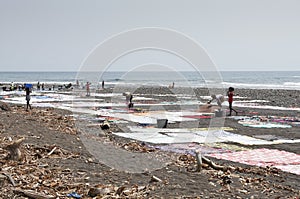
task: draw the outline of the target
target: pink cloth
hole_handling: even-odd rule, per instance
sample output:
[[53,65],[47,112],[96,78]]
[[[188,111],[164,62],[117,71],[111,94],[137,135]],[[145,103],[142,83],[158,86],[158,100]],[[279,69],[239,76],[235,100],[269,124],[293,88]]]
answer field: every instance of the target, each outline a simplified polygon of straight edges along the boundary
[[223,159],[235,162],[243,163],[243,164],[259,166],[263,167],[270,166],[278,168],[282,170],[300,175],[300,155],[293,153],[287,152],[274,149],[269,149],[261,148],[263,149],[258,149],[243,151],[227,153],[222,153],[208,154],[208,156],[214,157],[219,159]]

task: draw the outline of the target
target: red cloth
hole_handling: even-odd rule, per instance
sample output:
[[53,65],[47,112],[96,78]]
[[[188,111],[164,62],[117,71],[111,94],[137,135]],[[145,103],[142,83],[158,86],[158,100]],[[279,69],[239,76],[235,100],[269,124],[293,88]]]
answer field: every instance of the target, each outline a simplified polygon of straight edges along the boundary
[[234,92],[228,92],[227,96],[228,94],[228,102],[230,103],[234,102],[233,101]]

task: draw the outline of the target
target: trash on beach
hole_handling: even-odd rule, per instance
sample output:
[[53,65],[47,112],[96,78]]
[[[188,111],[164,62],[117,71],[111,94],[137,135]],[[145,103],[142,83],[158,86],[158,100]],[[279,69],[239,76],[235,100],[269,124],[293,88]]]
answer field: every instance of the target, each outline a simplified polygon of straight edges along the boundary
[[77,192],[74,192],[67,194],[67,197],[71,197],[76,199],[80,199],[81,197],[82,196],[76,193]]
[[6,111],[11,111],[11,110],[10,106],[6,103],[4,102],[0,102],[0,109]]
[[137,141],[133,141],[126,143],[121,146],[123,148],[126,150],[130,151],[146,153],[150,152],[154,152],[156,149],[153,147],[151,147],[142,142],[143,143],[135,142]]
[[93,197],[93,198],[98,196],[102,198],[133,198],[146,198],[151,189],[151,187],[147,185],[148,186],[142,186],[134,185],[130,187],[128,186],[123,186],[105,185],[99,184],[89,189],[88,194],[88,196]]
[[[24,143],[19,141],[18,137],[4,137],[0,143],[0,157],[7,157],[10,153],[5,150],[4,146],[8,146],[12,143],[16,143],[20,144],[18,148],[23,156],[17,159],[7,160],[1,158],[0,187],[0,192],[4,190],[5,187],[9,187],[16,195],[22,195],[31,198],[40,198],[55,199],[58,193],[66,195],[69,190],[72,181],[77,174],[73,173],[69,170],[56,167],[50,168],[47,162],[52,160],[73,158],[76,159],[80,157],[79,154],[73,153],[57,146],[49,145],[40,146]],[[83,184],[77,188],[82,191],[85,185]],[[40,183],[41,178],[44,183]],[[58,192],[57,188],[60,187]],[[9,141],[14,140],[16,141]]]

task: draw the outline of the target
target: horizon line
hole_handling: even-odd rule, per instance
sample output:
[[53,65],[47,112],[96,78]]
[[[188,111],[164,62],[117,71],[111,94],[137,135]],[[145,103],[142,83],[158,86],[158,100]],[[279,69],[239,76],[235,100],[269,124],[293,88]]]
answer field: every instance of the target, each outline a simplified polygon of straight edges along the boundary
[[[88,72],[86,73],[95,72],[129,72],[126,70],[122,70],[104,71],[66,71],[42,71],[38,70],[34,71],[16,71],[12,70],[14,71],[0,71],[0,72],[9,73],[27,73],[38,72],[43,73],[41,72],[50,73],[52,72],[57,73],[61,72],[62,73],[66,73],[71,72],[69,73],[84,72]],[[219,70],[218,72],[291,72],[300,71],[300,70]],[[195,72],[195,70],[173,70],[175,71],[167,70],[155,70],[151,71],[146,70],[148,71],[131,71],[134,72]],[[215,72],[217,71],[211,71],[205,70],[207,71],[199,71],[202,72]]]

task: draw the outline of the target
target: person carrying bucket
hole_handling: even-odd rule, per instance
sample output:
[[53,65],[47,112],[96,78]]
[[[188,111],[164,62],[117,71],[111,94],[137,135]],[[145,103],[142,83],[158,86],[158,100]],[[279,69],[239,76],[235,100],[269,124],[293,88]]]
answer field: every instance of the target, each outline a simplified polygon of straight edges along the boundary
[[28,84],[25,84],[25,89],[26,95],[25,100],[26,98],[26,111],[28,111],[28,108],[32,109],[31,104],[30,106],[30,101],[31,97],[30,96],[32,85]]

